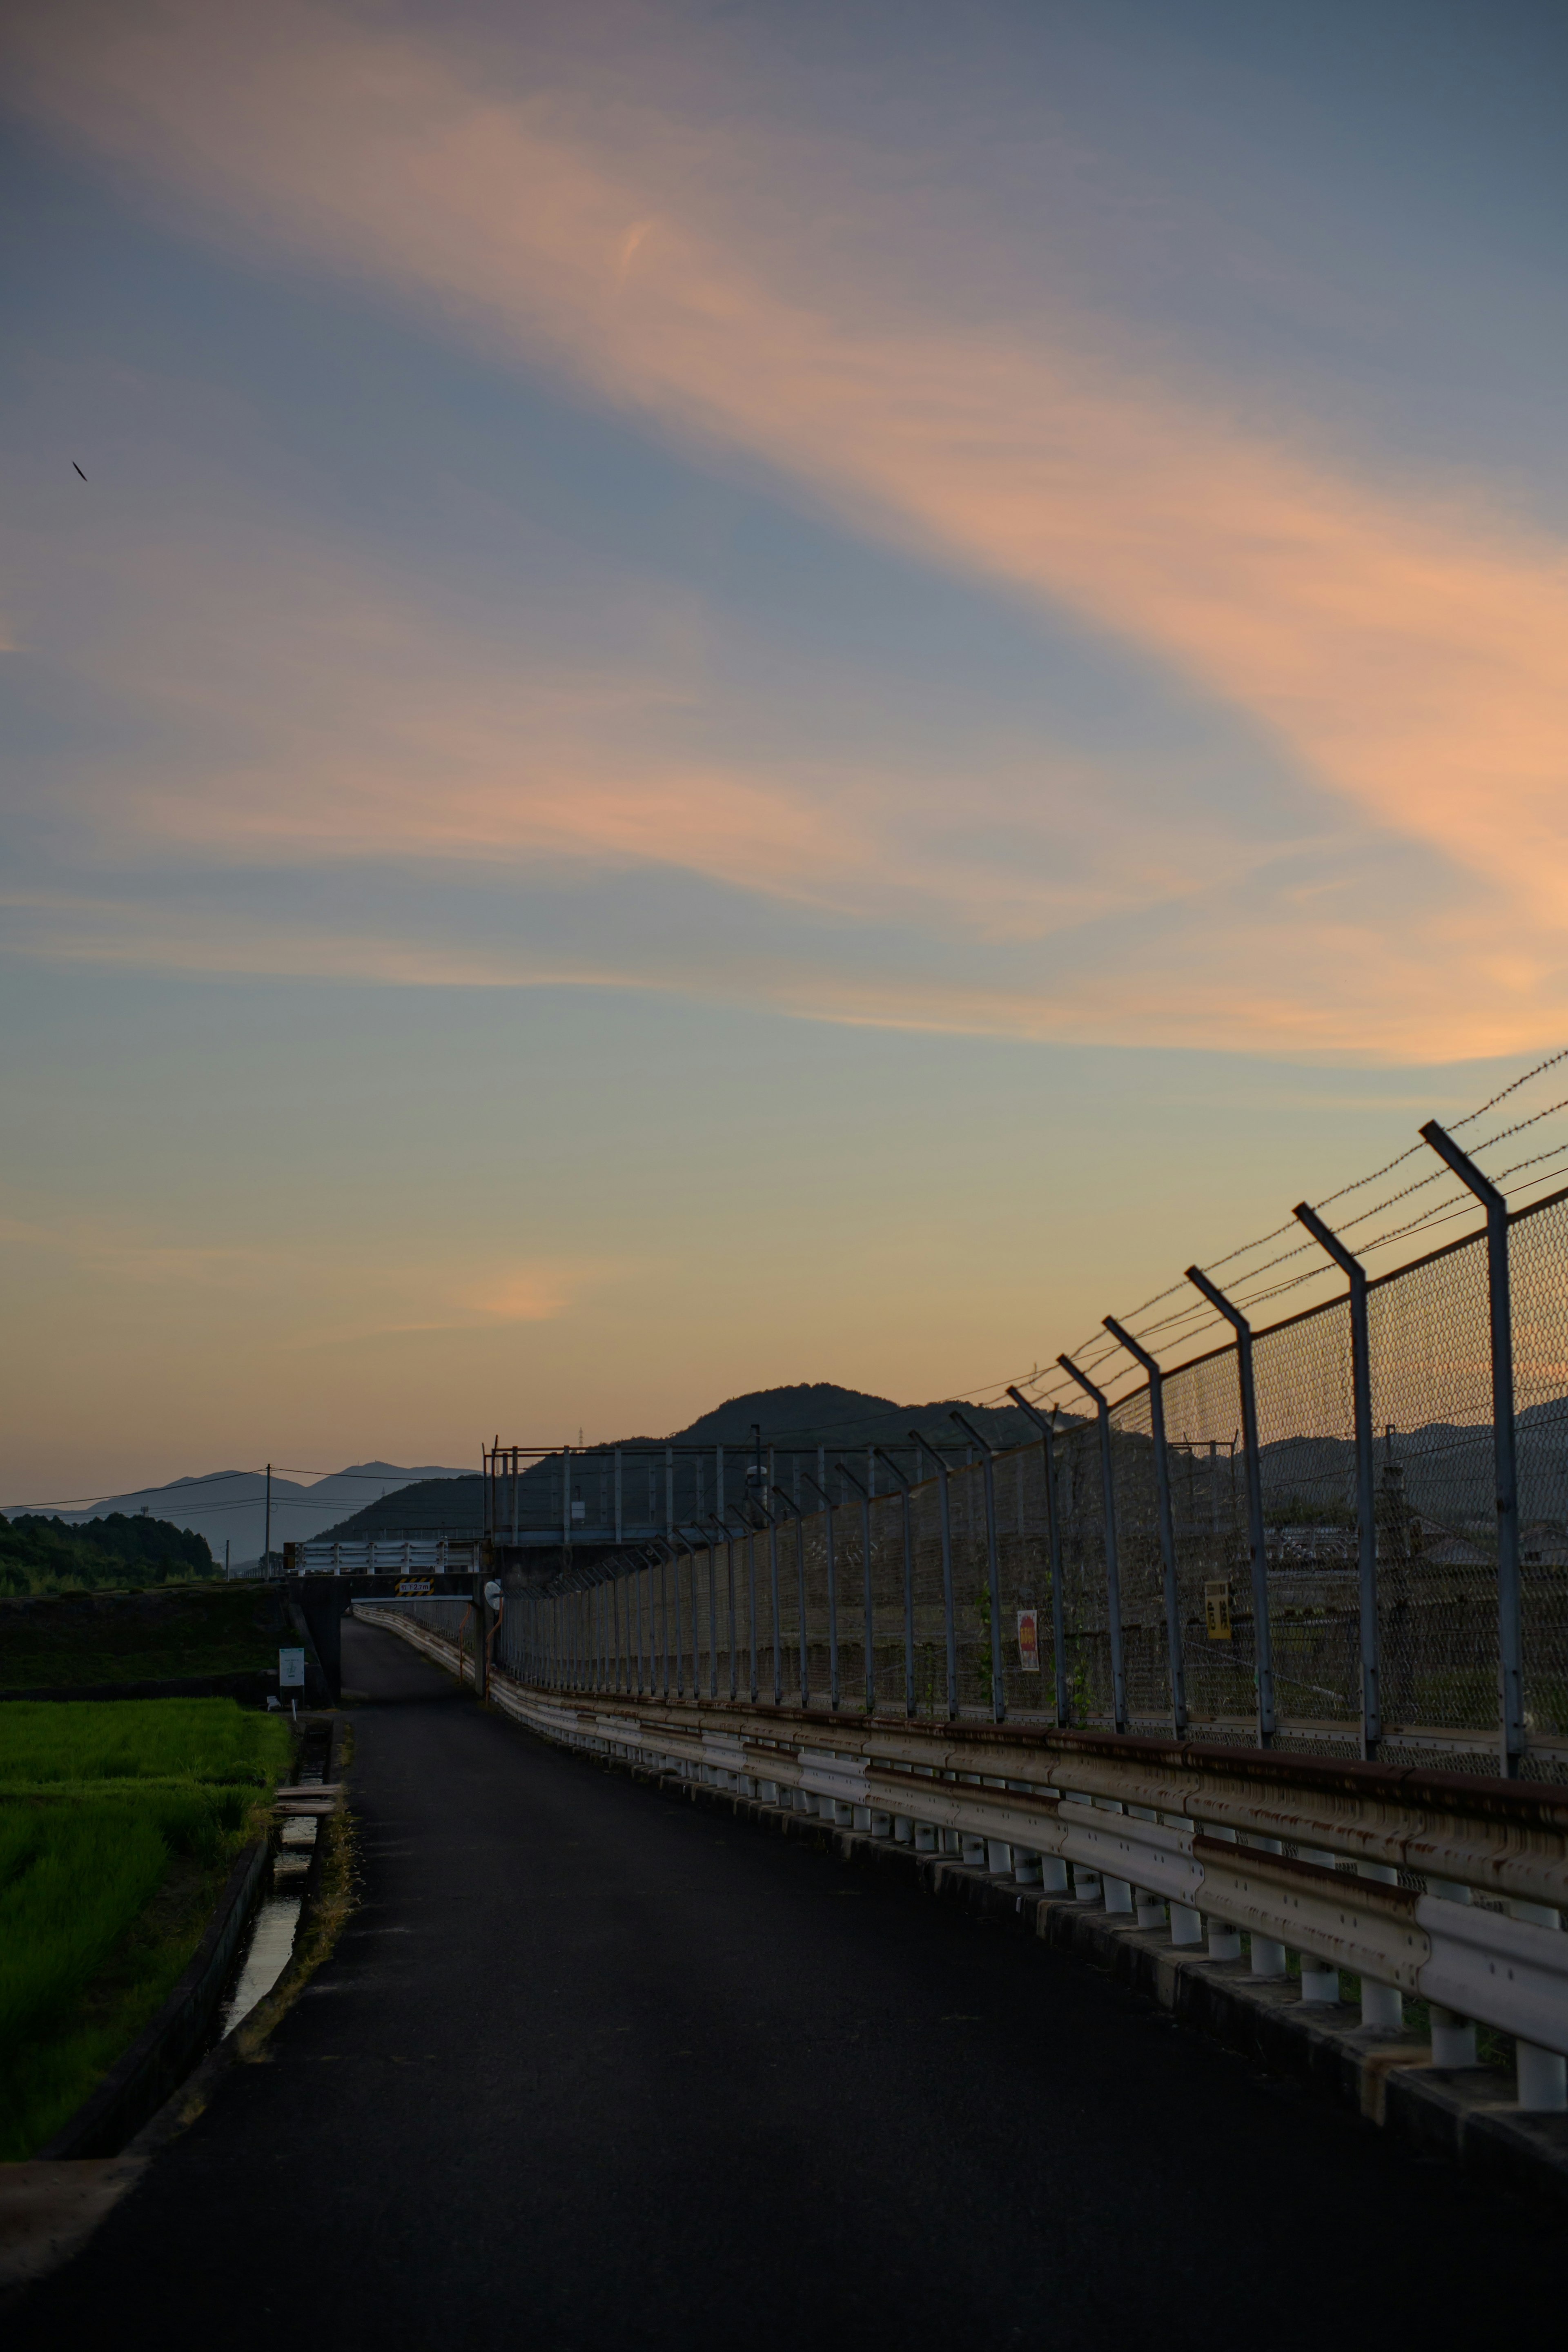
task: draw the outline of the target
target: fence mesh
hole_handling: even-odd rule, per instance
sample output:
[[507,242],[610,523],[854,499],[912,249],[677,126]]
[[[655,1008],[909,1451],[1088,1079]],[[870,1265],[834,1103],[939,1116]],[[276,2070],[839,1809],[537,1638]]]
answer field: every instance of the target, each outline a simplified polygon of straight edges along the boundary
[[[1089,1727],[1115,1719],[1109,1533],[1114,1531],[1128,1727],[1153,1731],[1172,1724],[1173,1699],[1152,1395],[1146,1384],[1119,1400],[1107,1422],[1063,1419],[1047,1443],[963,1464],[868,1498],[831,1470],[832,1509],[779,1507],[773,1521],[649,1565],[513,1579],[496,1654],[516,1675],[581,1692],[642,1692],[898,1714],[1057,1717],[1047,1474],[1055,1481],[1067,1721]],[[1370,1285],[1368,1307],[1384,1759],[1428,1761],[1444,1748],[1468,1769],[1497,1769],[1499,1730],[1499,1555],[1487,1244],[1478,1234]],[[1265,1543],[1264,1589],[1281,1745],[1352,1756],[1362,1746],[1361,1573],[1349,1307],[1342,1297],[1254,1335],[1253,1363]],[[1175,1609],[1192,1734],[1249,1743],[1257,1737],[1258,1623],[1238,1354],[1231,1345],[1172,1371],[1163,1381],[1164,1457],[1174,1547]],[[1518,1213],[1510,1229],[1528,1772],[1568,1779],[1568,1193]],[[450,1633],[449,1608],[402,1603]]]

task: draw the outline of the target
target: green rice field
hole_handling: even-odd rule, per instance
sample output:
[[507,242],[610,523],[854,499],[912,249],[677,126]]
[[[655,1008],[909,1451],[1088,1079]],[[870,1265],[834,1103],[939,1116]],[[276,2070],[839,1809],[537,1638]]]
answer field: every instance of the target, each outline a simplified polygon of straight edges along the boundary
[[195,1951],[234,1857],[258,1828],[257,1812],[290,1764],[291,1732],[280,1717],[246,1712],[229,1700],[0,1704],[0,2161],[23,2158],[51,2137],[152,2019]]

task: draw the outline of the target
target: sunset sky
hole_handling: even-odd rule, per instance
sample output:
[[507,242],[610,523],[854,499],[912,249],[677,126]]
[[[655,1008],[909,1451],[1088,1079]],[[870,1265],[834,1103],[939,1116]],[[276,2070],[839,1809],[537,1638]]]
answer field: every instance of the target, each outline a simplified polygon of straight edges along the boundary
[[5,16],[5,835],[6,1426],[0,1494],[67,1496],[234,1463],[476,1459],[481,1436],[531,1443],[663,1432],[741,1389],[825,1379],[910,1399],[990,1389],[1411,1144],[1424,1118],[1459,1118],[1568,1035],[1567,15],[1542,7],[1338,0],[1294,13],[1231,0],[573,5],[14,2]]

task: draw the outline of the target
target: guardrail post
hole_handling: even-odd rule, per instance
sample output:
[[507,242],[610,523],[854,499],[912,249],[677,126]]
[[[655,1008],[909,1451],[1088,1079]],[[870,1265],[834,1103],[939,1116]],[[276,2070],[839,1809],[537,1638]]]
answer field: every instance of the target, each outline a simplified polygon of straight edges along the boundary
[[1420,1135],[1483,1205],[1487,1221],[1489,1293],[1498,1543],[1498,1598],[1500,1690],[1500,1767],[1503,1777],[1517,1777],[1526,1745],[1522,1688],[1522,1655],[1519,1517],[1508,1213],[1506,1198],[1435,1119],[1420,1129]]
[[1114,1725],[1117,1734],[1126,1733],[1128,1726],[1118,1554],[1115,1518],[1114,1475],[1110,1436],[1110,1409],[1107,1398],[1067,1356],[1059,1355],[1058,1360],[1096,1404],[1102,1476],[1105,1564],[1106,1568]]
[[1058,1728],[1067,1728],[1070,1722],[1065,1648],[1065,1620],[1059,1520],[1053,1451],[1056,1433],[1053,1419],[1042,1413],[1013,1385],[1006,1391],[1035,1423],[1041,1434],[1047,1517],[1057,1721]]
[[1148,1374],[1152,1438],[1154,1451],[1159,1534],[1162,1556],[1173,1731],[1178,1739],[1186,1738],[1188,1724],[1184,1683],[1184,1659],[1168,1458],[1163,1398],[1163,1374],[1156,1360],[1113,1318],[1107,1316],[1104,1326]]
[[1361,1633],[1363,1755],[1368,1760],[1375,1760],[1382,1735],[1380,1684],[1381,1638],[1378,1605],[1374,1443],[1371,1392],[1366,1270],[1307,1202],[1296,1206],[1292,1213],[1348,1276],[1352,1348],[1352,1420],[1355,1444]]
[[981,1447],[987,1539],[988,1595],[991,1623],[992,1707],[994,1720],[1000,1722],[1005,1718],[1005,1701],[1002,1663],[999,1556],[994,1487],[994,1449],[966,1417],[953,1409],[949,1417]]
[[913,1718],[917,1711],[915,1685],[913,1605],[913,1564],[910,1480],[885,1450],[879,1447],[874,1450],[897,1480],[900,1493],[903,1580],[903,1608],[905,1669],[905,1717]]
[[829,1660],[830,1705],[836,1712],[840,1706],[841,1693],[837,1634],[836,1566],[834,1538],[834,1504],[826,1486],[806,1472],[805,1480],[821,1495],[824,1506]]
[[931,1458],[938,1479],[941,1544],[942,1570],[947,1689],[947,1714],[952,1720],[959,1715],[956,1639],[948,1468],[939,1453],[914,1429],[909,1433],[917,1448]]
[[1246,1460],[1254,1619],[1255,1665],[1259,1748],[1272,1747],[1276,1725],[1265,1529],[1261,1489],[1261,1471],[1250,1323],[1199,1267],[1187,1267],[1185,1276],[1232,1326],[1237,1335],[1238,1381]]
[[873,1634],[873,1598],[871,1570],[870,1499],[867,1489],[843,1462],[839,1461],[835,1465],[842,1477],[846,1478],[860,1497],[863,1559],[864,1673],[865,1709],[868,1716],[876,1714],[876,1697]]

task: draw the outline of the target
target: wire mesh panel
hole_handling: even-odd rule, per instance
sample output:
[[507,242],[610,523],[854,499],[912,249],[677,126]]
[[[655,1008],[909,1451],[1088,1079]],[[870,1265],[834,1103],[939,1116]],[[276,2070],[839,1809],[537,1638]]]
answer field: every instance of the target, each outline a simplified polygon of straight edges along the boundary
[[1568,1735],[1568,1201],[1556,1201],[1516,1221],[1510,1232],[1510,1267],[1520,1499],[1521,1602],[1526,1735]]
[[1237,1352],[1228,1346],[1170,1374],[1164,1384],[1164,1412],[1172,1467],[1173,1516],[1190,1721],[1200,1737],[1240,1736],[1257,1720],[1256,1651]]
[[1400,1730],[1419,1738],[1435,1730],[1495,1733],[1499,1716],[1496,1497],[1486,1244],[1478,1235],[1392,1278],[1372,1285],[1369,1298],[1373,1414],[1377,1433],[1377,1543],[1384,1721],[1389,1746],[1396,1755]]
[[1285,1744],[1356,1751],[1361,1738],[1360,1583],[1349,1297],[1255,1337],[1253,1350],[1273,1669],[1279,1732]]
[[1148,1385],[1121,1401],[1112,1414],[1112,1476],[1129,1722],[1142,1728],[1170,1721],[1172,1708],[1169,1645],[1165,1622],[1163,1561],[1159,1537],[1158,1494]]

